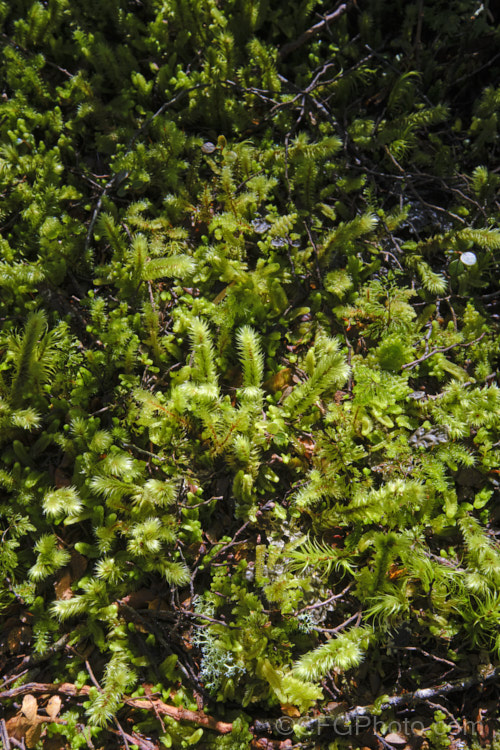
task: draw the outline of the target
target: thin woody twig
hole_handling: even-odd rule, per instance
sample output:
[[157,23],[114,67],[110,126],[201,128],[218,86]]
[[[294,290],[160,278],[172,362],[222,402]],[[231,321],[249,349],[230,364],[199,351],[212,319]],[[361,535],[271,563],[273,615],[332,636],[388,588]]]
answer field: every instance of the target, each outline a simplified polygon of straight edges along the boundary
[[103,691],[102,687],[100,685],[95,676],[88,660],[86,660],[85,663],[86,668],[90,678],[95,687],[102,693]]
[[[118,732],[122,738],[126,750],[130,750],[130,745],[129,747],[128,741],[129,735],[126,735],[123,729],[118,721],[116,717],[114,717],[114,721],[117,727],[118,731]],[[132,739],[131,736],[130,739]]]
[[428,652],[421,648],[412,646],[398,647],[397,646],[394,648],[408,651],[412,651],[423,655],[433,660],[438,662],[443,663],[456,669],[457,668],[457,664],[446,659],[437,656],[433,654]]
[[459,342],[445,347],[438,347],[423,355],[420,358],[409,363],[404,364],[401,369],[411,369],[432,356],[437,353],[441,353],[446,352],[454,348],[459,347],[463,347],[463,348],[471,346],[479,342],[486,335],[484,331],[479,337],[470,342],[464,343]]
[[339,625],[334,628],[323,628],[315,625],[312,629],[318,632],[334,634],[339,632],[356,620],[362,615],[361,611],[357,612]]
[[319,262],[319,255],[317,247],[315,242],[312,236],[308,223],[304,219],[304,225],[306,229],[308,236],[312,246],[314,255],[315,263],[315,267],[318,283],[322,288],[321,272]]
[[[122,170],[113,176],[104,187],[93,212],[87,233],[85,243],[85,251],[87,251],[91,241],[95,224],[102,208],[102,204],[104,199],[112,189],[120,184],[129,176],[129,172]],[[148,128],[152,121],[165,112],[167,108],[175,103],[186,95],[195,90],[208,87],[213,84],[199,84],[195,86],[181,91],[165,103],[152,115],[143,124],[133,135],[127,145],[127,154],[139,136]]]
[[[34,53],[33,51],[27,49],[18,42],[11,39],[4,33],[2,33],[1,36],[13,49],[22,51],[22,53],[29,57],[33,57]],[[55,63],[45,58],[43,63],[57,70],[66,76],[70,79],[73,78],[73,74],[64,68],[61,67]]]
[[0,721],[0,739],[2,743],[3,750],[10,750],[10,743],[8,734],[5,721],[3,718]]
[[324,601],[309,605],[300,610],[295,613],[295,615],[318,608],[325,606],[333,601],[343,597],[350,589],[354,584],[350,583],[338,594],[333,595]]
[[17,674],[6,679],[1,683],[0,688],[4,688],[9,684],[18,680],[26,674],[26,673],[30,670],[26,669],[21,672]]
[[49,646],[43,654],[28,655],[24,657],[18,667],[30,667],[43,662],[51,657],[58,652],[64,649],[70,638],[70,634],[65,634],[60,638],[51,646]]
[[450,711],[446,707],[439,703],[435,703],[428,700],[428,705],[435,709],[443,711],[450,719],[453,723],[459,732],[461,731],[460,725],[458,723],[456,719]]
[[[426,703],[435,698],[457,692],[465,691],[471,688],[476,688],[480,685],[498,681],[500,677],[500,668],[495,668],[485,675],[477,675],[465,680],[459,680],[442,684],[431,688],[425,688],[395,696],[389,697],[381,706],[377,706],[377,715],[382,710],[407,707],[419,702]],[[373,705],[367,706],[357,706],[347,712],[334,714],[324,714],[318,717],[297,722],[303,730],[317,734],[327,728],[344,730],[347,726],[352,725],[353,721],[361,717],[368,717],[375,716]],[[254,731],[261,733],[280,732],[281,724],[281,719],[255,720],[253,727]]]
[[[237,530],[233,536],[231,541],[222,547],[216,552],[212,558],[212,561],[222,553],[232,546],[236,543],[236,539],[245,529],[249,525],[249,521],[247,521]],[[237,543],[242,543],[241,540]]]
[[120,171],[112,177],[104,187],[94,209],[85,240],[85,251],[87,251],[90,245],[94,228],[97,220],[101,211],[104,198],[108,195],[112,188],[127,179],[129,172],[125,171]]
[[120,735],[124,741],[127,747],[129,747],[127,741],[132,743],[140,748],[140,750],[158,750],[158,746],[147,739],[142,737],[135,732],[131,735],[127,733],[120,727],[121,731],[110,728],[112,727],[107,727],[108,731],[114,734]]
[[282,60],[294,51],[310,40],[311,38],[315,36],[331,22],[338,19],[340,17],[347,11],[348,7],[351,3],[342,3],[336,10],[324,16],[322,20],[308,29],[296,39],[284,45],[278,52],[278,58]]
[[[202,711],[198,712],[167,704],[159,699],[135,699],[124,696],[122,701],[129,706],[143,710],[152,710],[152,703],[159,714],[169,716],[177,721],[184,721],[219,732],[221,734],[229,734],[232,730],[232,724],[220,721],[206,714]],[[52,693],[81,698],[87,698],[92,688],[88,686],[77,688],[73,683],[62,683],[58,684],[48,683],[28,683],[12,689],[0,692],[0,701],[28,694],[37,694]]]

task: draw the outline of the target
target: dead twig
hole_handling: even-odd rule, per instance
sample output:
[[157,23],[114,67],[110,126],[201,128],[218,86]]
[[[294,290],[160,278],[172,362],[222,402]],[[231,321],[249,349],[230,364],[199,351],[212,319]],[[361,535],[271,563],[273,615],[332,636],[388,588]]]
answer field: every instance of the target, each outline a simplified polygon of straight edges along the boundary
[[114,721],[117,728],[118,732],[122,739],[126,750],[130,750],[130,747],[128,742],[128,738],[129,738],[133,741],[131,737],[125,733],[123,729],[118,721],[116,717],[114,717]]
[[[221,734],[229,734],[232,730],[232,723],[221,722],[201,711],[197,712],[167,704],[159,699],[135,699],[124,696],[122,700],[128,706],[142,710],[150,711],[154,708],[155,713],[168,716],[177,721],[185,721],[217,732]],[[48,683],[28,683],[12,689],[0,692],[0,701],[17,697],[22,695],[52,693],[79,698],[87,698],[92,689],[89,685],[78,688],[73,683],[62,683],[58,684]]]
[[202,711],[196,712],[180,707],[176,707],[166,704],[159,699],[143,700],[145,699],[125,699],[125,703],[129,706],[144,710],[151,710],[152,704],[155,706],[155,711],[162,715],[166,715],[178,721],[186,721],[208,729],[214,730],[221,734],[229,734],[232,730],[232,723],[223,722],[217,720],[213,717],[207,715]]
[[96,678],[91,667],[89,662],[86,659],[85,664],[86,668],[90,678],[95,687],[97,688],[99,692],[103,693],[103,690]]
[[3,750],[10,750],[10,743],[8,734],[5,721],[4,719],[0,719],[0,738],[2,745]]
[[30,670],[26,669],[25,670],[6,679],[1,683],[0,688],[4,688],[9,684],[18,680],[25,675]]
[[[496,668],[484,675],[477,675],[465,680],[459,680],[442,684],[434,687],[420,689],[400,695],[389,697],[382,705],[377,707],[377,716],[380,710],[403,708],[418,703],[428,703],[434,699],[451,693],[463,691],[500,680],[500,668]],[[298,721],[302,729],[317,735],[327,728],[344,732],[346,727],[351,726],[358,718],[375,716],[374,707],[370,706],[358,706],[344,713],[328,714],[313,718]],[[255,732],[262,733],[280,732],[281,725],[281,719],[258,720],[254,722],[253,728]],[[363,721],[363,729],[367,728]]]
[[42,654],[30,655],[24,657],[18,667],[18,668],[25,667],[30,667],[43,662],[50,658],[55,654],[64,649],[70,638],[70,634],[65,634],[60,638]]
[[125,746],[129,748],[128,742],[133,744],[140,748],[140,750],[160,750],[158,745],[143,737],[135,732],[131,735],[127,733],[120,727],[121,731],[113,729],[108,726],[107,730],[114,734],[121,736],[124,741]]
[[457,347],[461,347],[463,348],[471,346],[479,342],[486,335],[484,331],[479,337],[470,342],[464,343],[459,342],[445,347],[438,347],[423,355],[418,359],[406,364],[402,365],[403,370],[407,369],[411,369],[429,358],[437,353],[441,353],[446,352]]
[[457,669],[457,664],[451,661],[437,656],[424,650],[424,649],[417,647],[410,646],[400,647],[394,647],[398,650],[411,651],[420,654],[433,660],[447,665]]
[[[112,189],[119,186],[129,175],[129,171],[121,170],[110,179],[103,189],[93,212],[87,233],[85,243],[85,251],[87,251],[91,241],[95,224],[102,208],[102,204],[104,199]],[[149,126],[153,120],[160,116],[171,106],[179,100],[193,91],[202,88],[206,88],[213,84],[199,84],[195,86],[181,91],[165,103],[152,115],[143,124],[133,135],[127,145],[127,153],[131,151],[133,145],[137,139]]]
[[358,620],[359,621],[362,615],[362,611],[358,611],[353,615],[339,625],[334,628],[324,628],[317,626],[313,626],[312,630],[319,632],[326,633],[338,633],[354,621]]
[[313,251],[315,263],[315,269],[318,283],[321,289],[323,285],[321,276],[321,272],[319,262],[319,256],[318,249],[313,237],[307,221],[304,220],[304,225],[306,229]]
[[91,241],[94,228],[97,220],[101,211],[104,199],[112,189],[120,184],[127,179],[129,172],[122,170],[113,176],[106,184],[102,190],[101,194],[94,209],[88,229],[85,241],[85,253],[88,249]]
[[337,600],[341,598],[351,589],[353,584],[349,583],[339,594],[335,594],[328,598],[327,600],[310,605],[307,606],[295,612],[295,616],[304,612],[319,608],[327,605],[333,601]]
[[[32,59],[35,53],[32,51],[27,49],[21,45],[20,45],[19,41],[15,41],[11,39],[4,33],[2,33],[1,36],[6,42],[10,46],[15,50],[19,50],[30,59]],[[43,63],[52,68],[57,70],[69,78],[73,78],[73,74],[64,68],[61,67],[55,63],[45,58]]]
[[336,20],[344,14],[352,3],[348,2],[342,4],[334,11],[324,16],[322,20],[308,29],[296,39],[284,45],[278,52],[278,59],[282,60],[292,52],[300,47],[323,30],[331,22]]

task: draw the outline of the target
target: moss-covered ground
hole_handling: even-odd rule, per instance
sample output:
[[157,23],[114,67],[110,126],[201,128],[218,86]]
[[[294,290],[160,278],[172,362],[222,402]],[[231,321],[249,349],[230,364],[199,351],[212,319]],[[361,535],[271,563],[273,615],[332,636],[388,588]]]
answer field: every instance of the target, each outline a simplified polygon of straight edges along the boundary
[[0,708],[0,746],[9,748],[210,748],[217,750],[368,747],[372,750],[496,747],[500,641],[500,558],[499,223],[500,9],[498,2],[423,0],[270,1],[262,0],[5,0],[0,3]]

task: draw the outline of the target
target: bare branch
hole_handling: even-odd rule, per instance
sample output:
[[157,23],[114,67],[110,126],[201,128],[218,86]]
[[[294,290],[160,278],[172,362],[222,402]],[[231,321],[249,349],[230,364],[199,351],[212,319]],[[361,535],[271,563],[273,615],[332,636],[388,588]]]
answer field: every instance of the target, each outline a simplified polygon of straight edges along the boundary
[[[232,724],[216,720],[215,718],[207,715],[202,711],[196,712],[186,709],[181,706],[177,707],[165,703],[159,699],[135,699],[124,696],[122,702],[131,707],[150,711],[154,708],[155,713],[169,716],[177,721],[184,721],[225,734],[232,732]],[[16,697],[21,695],[34,694],[54,693],[74,697],[86,698],[92,689],[89,685],[78,688],[72,683],[53,684],[49,683],[28,683],[21,686],[0,692],[0,701]]]
[[428,352],[418,359],[413,361],[409,363],[404,364],[402,367],[403,370],[407,369],[411,369],[432,356],[437,353],[441,353],[446,352],[457,347],[461,347],[463,348],[471,346],[479,342],[485,335],[486,335],[484,331],[479,337],[470,342],[466,343],[458,343],[450,345],[446,347],[439,347]]
[[295,40],[290,42],[282,47],[278,53],[278,57],[281,61],[292,52],[296,50],[315,36],[331,22],[338,19],[340,17],[346,12],[351,2],[341,4],[335,11],[328,14],[319,22],[308,29]]

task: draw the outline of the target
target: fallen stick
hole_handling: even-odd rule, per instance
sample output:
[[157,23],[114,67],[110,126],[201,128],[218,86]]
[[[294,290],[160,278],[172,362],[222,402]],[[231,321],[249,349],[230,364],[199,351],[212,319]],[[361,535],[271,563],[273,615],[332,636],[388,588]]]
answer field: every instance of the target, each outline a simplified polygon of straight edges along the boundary
[[[266,720],[256,720],[253,725],[253,730],[257,733],[273,733],[279,735],[291,735],[295,724],[299,725],[301,729],[318,734],[328,728],[342,735],[346,734],[346,730],[357,718],[377,716],[382,709],[405,707],[415,703],[422,702],[451,693],[465,690],[500,679],[500,668],[496,668],[484,675],[480,675],[464,680],[458,680],[446,683],[430,688],[425,688],[395,696],[389,697],[375,709],[374,705],[366,706],[358,706],[344,713],[323,714],[315,717],[305,717],[294,720],[287,716]],[[367,730],[367,725],[363,722],[362,728]]]
[[[229,734],[232,730],[232,724],[216,720],[215,718],[205,714],[201,711],[197,712],[167,704],[159,699],[137,699],[124,696],[122,700],[128,706],[148,711],[154,710],[156,714],[169,716],[177,721],[186,721],[222,734]],[[91,689],[88,685],[78,689],[75,684],[67,683],[56,684],[48,683],[28,683],[24,685],[0,692],[0,701],[16,697],[21,695],[51,693],[61,694],[72,697],[85,697],[89,695]]]
[[322,20],[308,29],[296,39],[284,45],[281,48],[278,53],[278,57],[281,61],[292,52],[301,46],[317,34],[332,21],[336,19],[345,13],[350,3],[343,3],[334,11],[324,16]]
[[144,710],[151,710],[152,706],[160,715],[167,715],[178,721],[188,721],[202,727],[214,730],[221,734],[226,734],[232,732],[232,724],[216,720],[216,719],[201,712],[195,712],[181,707],[177,707],[166,704],[159,699],[153,699],[148,700],[140,699],[129,699],[125,698],[124,701],[127,705]]

